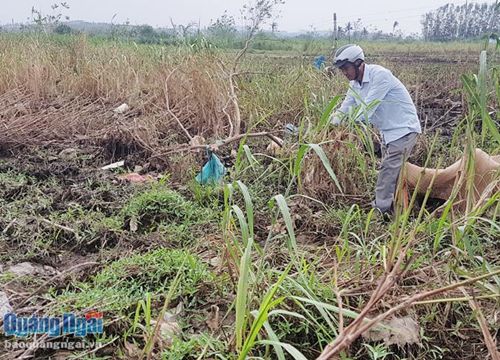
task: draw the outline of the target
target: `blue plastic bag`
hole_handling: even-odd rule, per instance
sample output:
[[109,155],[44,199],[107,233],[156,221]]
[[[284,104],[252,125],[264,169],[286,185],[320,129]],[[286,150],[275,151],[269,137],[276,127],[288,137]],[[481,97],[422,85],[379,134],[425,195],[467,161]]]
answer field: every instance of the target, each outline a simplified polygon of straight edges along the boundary
[[326,57],[324,55],[320,55],[315,58],[313,63],[314,67],[318,69],[318,70],[322,69],[325,65],[326,61]]
[[203,167],[200,173],[196,176],[196,180],[202,185],[209,184],[217,184],[221,182],[223,177],[226,173],[226,169],[220,160],[213,152],[209,152],[209,158]]

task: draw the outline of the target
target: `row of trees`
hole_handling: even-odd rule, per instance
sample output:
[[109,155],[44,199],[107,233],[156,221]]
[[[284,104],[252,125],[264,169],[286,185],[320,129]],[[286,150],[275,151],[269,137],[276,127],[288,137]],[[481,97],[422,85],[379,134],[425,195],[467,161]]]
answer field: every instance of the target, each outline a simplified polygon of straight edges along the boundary
[[[425,40],[436,41],[445,41],[477,38],[494,33],[500,33],[500,4],[498,0],[491,4],[466,3],[462,5],[447,4],[424,15],[422,21],[422,34]],[[172,28],[164,29],[155,29],[149,25],[133,26],[128,23],[120,25],[111,24],[107,27],[101,26],[90,32],[120,38],[146,43],[174,43],[202,35],[222,47],[232,47],[239,46],[245,37],[245,31],[238,30],[234,17],[225,13],[204,29],[200,29],[199,24],[177,25],[172,21]],[[400,39],[404,38],[411,39],[419,36],[415,34],[405,37],[399,27],[399,21],[394,21],[392,32],[386,33],[371,26],[365,26],[360,18],[337,28],[337,39],[352,41],[363,40]],[[87,30],[78,30],[73,24],[60,22],[62,19],[69,20],[68,16],[63,16],[63,12],[69,8],[67,2],[59,2],[51,6],[52,14],[44,14],[32,7],[31,23],[47,32],[63,34]],[[333,36],[317,32],[313,28],[308,32],[298,38],[316,39]],[[271,27],[271,37],[276,39],[277,27],[277,22],[272,22]],[[22,26],[28,30],[30,26]],[[283,0],[273,0],[281,3]]]
[[[374,40],[397,39],[401,39],[405,37],[403,33],[399,28],[399,22],[397,21],[394,22],[392,28],[392,32],[384,32],[380,30],[373,26],[368,26],[364,25],[361,18],[359,18],[355,21],[348,22],[343,26],[339,26],[337,30],[337,39],[358,40]],[[414,37],[411,34],[410,37]]]
[[498,33],[500,29],[500,4],[498,1],[491,4],[467,3],[460,5],[447,4],[434,11],[425,14],[422,21],[422,31],[425,40],[438,41],[446,41],[464,39],[476,38],[493,33]]

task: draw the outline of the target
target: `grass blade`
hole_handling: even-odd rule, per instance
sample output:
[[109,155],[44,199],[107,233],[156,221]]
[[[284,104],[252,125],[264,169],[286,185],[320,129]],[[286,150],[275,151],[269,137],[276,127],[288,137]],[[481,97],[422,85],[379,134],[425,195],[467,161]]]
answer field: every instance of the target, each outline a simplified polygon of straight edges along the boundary
[[254,322],[252,323],[252,327],[239,356],[239,360],[243,360],[246,359],[249,352],[254,345],[257,336],[264,324],[267,320],[269,313],[270,309],[276,306],[280,303],[286,298],[282,297],[272,301],[279,287],[288,274],[292,266],[288,266],[286,270],[281,274],[278,280],[268,292],[261,303],[258,312],[254,312],[255,318]]
[[292,345],[280,342],[265,340],[261,340],[263,341],[259,341],[259,343],[267,345],[272,345],[276,347],[281,347],[285,349],[295,360],[307,360],[307,358],[297,349],[293,346]]
[[244,198],[247,215],[248,226],[250,237],[254,238],[254,215],[253,204],[250,193],[246,185],[242,182],[238,180],[237,183],[242,193]]
[[302,162],[305,156],[310,149],[313,149],[320,159],[323,165],[341,193],[344,193],[341,187],[337,177],[331,166],[330,162],[324,151],[319,144],[304,144],[300,146],[300,147],[297,153],[294,166],[294,173],[300,180],[300,175],[302,168]]
[[243,255],[240,262],[240,273],[238,283],[236,298],[236,318],[235,322],[236,340],[236,349],[242,349],[244,333],[246,328],[247,314],[247,297],[249,285],[249,277],[251,262],[251,251],[253,243],[253,238],[250,237]]
[[333,110],[337,105],[342,97],[343,96],[337,95],[331,100],[327,106],[322,114],[320,119],[319,124],[320,129],[322,129],[326,126],[327,126],[331,115]]
[[293,254],[297,256],[297,245],[296,240],[293,223],[288,206],[285,199],[282,194],[279,194],[274,197],[282,214],[289,237],[289,247]]
[[233,205],[232,208],[238,219],[240,226],[240,227],[242,234],[242,241],[245,247],[247,246],[249,238],[250,238],[249,233],[249,228],[246,220],[244,216],[243,212],[237,205]]
[[285,356],[282,347],[283,346],[277,345],[279,343],[279,339],[270,325],[268,321],[265,321],[263,325],[266,331],[271,342],[277,344],[271,344],[269,345],[273,345],[278,360],[285,360]]

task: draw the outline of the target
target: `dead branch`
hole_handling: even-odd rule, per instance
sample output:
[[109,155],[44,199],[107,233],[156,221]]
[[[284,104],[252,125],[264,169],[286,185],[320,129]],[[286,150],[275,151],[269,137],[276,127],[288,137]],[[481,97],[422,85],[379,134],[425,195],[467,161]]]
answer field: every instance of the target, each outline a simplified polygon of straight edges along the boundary
[[[272,8],[281,2],[278,0],[268,0],[259,2],[253,7],[247,9],[249,18],[252,22],[243,48],[239,50],[233,62],[231,70],[227,71],[225,66],[221,67],[228,74],[229,86],[229,97],[234,109],[234,119],[232,119],[228,116],[228,120],[230,124],[230,130],[229,137],[240,135],[241,129],[241,115],[237,93],[237,85],[235,79],[239,74],[238,70],[238,66],[241,60],[247,52],[254,38],[263,22],[271,16]],[[234,124],[230,121],[234,120]],[[227,117],[227,112],[224,111]]]
[[203,149],[209,149],[213,151],[217,151],[221,147],[235,142],[244,138],[267,137],[276,143],[281,147],[283,146],[282,140],[272,134],[279,132],[277,131],[272,132],[262,132],[241,134],[230,137],[223,140],[220,140],[214,143],[205,145],[190,145],[186,144],[179,146],[175,146],[169,149],[164,152],[153,155],[152,157],[155,158],[163,157],[170,154],[182,152],[197,151]]
[[[391,315],[403,309],[413,305],[417,302],[429,297],[453,290],[457,288],[472,284],[480,280],[500,274],[500,269],[477,277],[459,282],[440,288],[416,294],[406,299],[396,306],[368,321],[365,316],[366,312],[364,311],[336,338],[334,342],[326,346],[324,350],[317,360],[328,360],[333,358],[341,351],[351,345],[358,337],[377,324]],[[384,286],[378,288],[386,288]]]
[[167,110],[170,115],[175,119],[179,126],[183,131],[190,141],[191,141],[193,137],[191,135],[188,130],[184,127],[182,123],[175,113],[171,110],[168,92],[169,92],[168,87],[168,82],[171,76],[176,72],[177,68],[176,68],[170,72],[165,81],[165,98]]
[[231,116],[228,112],[227,110],[229,106],[230,103],[232,103],[232,100],[230,99],[229,98],[222,110],[223,112],[226,116],[228,120],[229,126],[229,136],[233,136],[231,135],[234,134],[234,128]]
[[[481,309],[478,303],[474,297],[469,299],[469,303],[471,308],[475,314],[481,329],[484,339],[485,344],[491,356],[491,360],[500,360],[500,353],[497,349],[497,346],[492,336],[489,331],[487,322]],[[465,288],[461,288],[462,291],[467,298],[469,295]]]
[[73,233],[77,238],[78,236],[78,234],[74,229],[58,224],[44,218],[42,218],[41,221],[47,224],[65,231]]
[[212,145],[211,146],[213,150],[217,150],[219,147],[224,146],[237,141],[243,138],[251,137],[267,137],[278,144],[279,146],[283,145],[281,140],[271,134],[274,132],[259,132],[257,133],[256,133],[239,134],[225,139]]
[[[232,71],[229,75],[229,99],[233,106],[234,110],[234,127],[229,117],[230,126],[231,130],[235,130],[230,132],[229,137],[235,135],[239,135],[241,130],[241,116],[236,89],[235,76],[236,78],[237,72]],[[234,67],[236,69],[236,63]],[[224,111],[225,115],[227,113]],[[239,62],[238,58],[237,59]]]
[[229,97],[234,109],[234,133],[233,130],[233,126],[231,123],[231,131],[228,137],[232,137],[234,135],[239,135],[241,130],[241,114],[239,106],[237,93],[236,91],[237,87],[235,79],[239,74],[237,70],[239,63],[242,58],[248,50],[250,43],[254,37],[259,24],[256,24],[251,30],[243,48],[239,51],[234,61],[232,69],[229,75]]
[[[79,264],[78,264],[60,273],[48,280],[41,284],[37,289],[30,293],[30,295],[25,299],[16,305],[16,309],[19,309],[25,304],[34,296],[36,295],[48,284],[59,278],[61,278],[67,274],[72,272],[76,269],[84,268],[86,267],[98,265],[98,263],[96,262],[87,262]],[[1,322],[4,319],[0,319]]]

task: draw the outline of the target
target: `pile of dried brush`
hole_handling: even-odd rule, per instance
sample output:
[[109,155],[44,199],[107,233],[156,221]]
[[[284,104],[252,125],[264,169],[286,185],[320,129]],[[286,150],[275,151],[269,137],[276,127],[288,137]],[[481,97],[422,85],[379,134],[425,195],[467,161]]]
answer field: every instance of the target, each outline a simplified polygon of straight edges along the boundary
[[374,159],[369,156],[360,138],[354,133],[342,128],[331,129],[321,137],[327,141],[321,142],[321,147],[326,155],[341,188],[340,190],[331,177],[321,159],[314,151],[310,151],[304,160],[301,171],[301,177],[300,192],[328,204],[340,201],[354,201],[360,204],[369,203],[370,196],[368,192],[371,187],[366,185],[373,183],[374,171],[369,171],[375,166]]
[[[39,145],[56,142],[90,143],[105,147],[111,151],[141,150],[151,153],[156,149],[178,143],[190,142],[184,132],[209,138],[218,138],[229,132],[229,118],[233,113],[228,75],[213,56],[193,52],[177,53],[168,53],[161,49],[155,54],[143,54],[142,50],[124,46],[101,47],[92,45],[84,38],[76,38],[64,47],[47,41],[20,40],[25,46],[1,40],[6,55],[1,58],[0,83],[0,147],[4,149],[28,145]],[[123,103],[130,105],[130,111],[118,115],[111,110]]]

